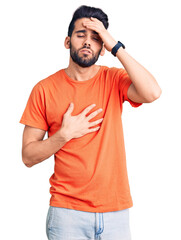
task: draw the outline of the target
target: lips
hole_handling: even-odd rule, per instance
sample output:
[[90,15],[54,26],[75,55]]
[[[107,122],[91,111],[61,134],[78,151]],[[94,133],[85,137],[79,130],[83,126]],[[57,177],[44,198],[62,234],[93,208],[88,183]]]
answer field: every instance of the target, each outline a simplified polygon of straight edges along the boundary
[[85,54],[91,54],[91,51],[89,49],[83,48],[85,49],[83,49],[79,51]]

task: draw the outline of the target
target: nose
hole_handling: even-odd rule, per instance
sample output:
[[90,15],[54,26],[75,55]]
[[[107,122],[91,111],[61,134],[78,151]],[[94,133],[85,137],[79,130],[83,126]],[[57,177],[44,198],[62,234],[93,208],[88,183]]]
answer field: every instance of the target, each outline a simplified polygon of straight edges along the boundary
[[86,46],[90,47],[90,43],[85,42],[84,45],[85,46]]
[[84,47],[90,48],[91,44],[90,43],[90,39],[87,37],[84,42],[84,44],[83,42]]

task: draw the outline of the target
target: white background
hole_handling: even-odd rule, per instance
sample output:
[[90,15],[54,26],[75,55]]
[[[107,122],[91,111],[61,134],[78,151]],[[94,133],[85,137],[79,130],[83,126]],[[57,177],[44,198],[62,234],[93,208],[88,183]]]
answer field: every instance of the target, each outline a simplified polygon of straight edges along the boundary
[[[123,42],[126,46],[126,51],[154,75],[162,89],[162,96],[156,101],[136,109],[125,102],[123,112],[123,121],[127,159],[128,172],[134,207],[130,209],[130,223],[133,240],[160,240],[181,239],[180,225],[181,207],[181,200],[180,187],[181,183],[180,164],[181,157],[180,150],[181,117],[180,110],[180,96],[181,78],[180,69],[181,43],[180,26],[181,18],[179,1],[155,0],[150,1],[140,0],[113,1],[89,0],[68,0],[64,1],[56,0],[33,0],[29,1],[21,0],[11,1],[6,0],[0,3],[1,40],[0,47],[0,79],[1,83],[0,92],[1,159],[0,176],[1,189],[0,206],[1,236],[3,240],[9,239],[30,240],[46,240],[45,225],[50,196],[49,191],[49,177],[53,174],[54,162],[53,157],[31,168],[25,167],[21,159],[21,148],[22,134],[24,126],[19,123],[20,119],[33,86],[40,80],[68,65],[69,51],[64,48],[64,38],[66,37],[68,25],[75,9],[83,4],[102,8],[108,14],[110,22],[109,31],[115,39]],[[105,56],[100,58],[98,63],[104,65],[122,67],[118,60],[107,52]]]

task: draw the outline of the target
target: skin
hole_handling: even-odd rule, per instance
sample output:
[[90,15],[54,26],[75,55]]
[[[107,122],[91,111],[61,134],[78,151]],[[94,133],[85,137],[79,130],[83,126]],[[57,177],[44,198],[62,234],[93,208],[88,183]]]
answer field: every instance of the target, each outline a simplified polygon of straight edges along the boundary
[[[124,67],[131,79],[132,83],[129,88],[127,94],[129,99],[136,102],[143,103],[149,103],[154,101],[160,97],[161,93],[161,89],[158,84],[156,80],[151,73],[147,70],[133,58],[122,48],[119,48],[116,55],[118,59]],[[111,52],[112,48],[116,45],[117,42],[105,28],[101,21],[95,18],[83,18],[78,22],[86,29],[92,31],[96,31],[104,44],[104,48],[108,51]],[[71,65],[69,65],[68,70],[70,66]]]
[[[45,134],[44,130],[39,129],[28,126],[25,126],[23,135],[22,156],[22,160],[27,167],[30,167],[45,160],[54,154],[73,138],[78,138],[94,131],[98,131],[100,127],[92,127],[103,121],[103,118],[93,122],[88,122],[102,110],[99,109],[86,116],[89,112],[95,106],[91,105],[85,108],[80,114],[73,116],[70,114],[73,112],[74,106],[72,102],[69,106],[63,117],[61,128],[52,136],[45,140],[43,140]],[[117,42],[105,28],[101,21],[95,18],[84,18],[76,20],[75,27],[71,37],[66,37],[64,42],[65,48],[70,49],[71,45],[75,51],[77,51],[78,56],[83,58],[87,61],[100,52],[100,56],[104,55],[106,50],[110,52]],[[132,81],[127,93],[129,99],[139,103],[147,103],[155,101],[161,94],[161,89],[153,76],[140,64],[127,53],[123,48],[119,48],[116,55],[119,60],[126,70]],[[73,79],[79,81],[85,81],[95,76],[101,67],[94,64],[89,67],[82,67],[75,63],[70,56],[68,67],[65,70],[67,74]]]
[[[89,29],[86,28],[83,24],[83,22],[87,19],[85,18],[81,18],[83,19],[78,19],[75,23],[75,27],[71,37],[66,37],[64,45],[65,45],[65,48],[70,49],[70,43],[71,43],[73,47],[79,50],[80,49],[85,47],[85,51],[86,51],[86,47],[90,48],[91,53],[87,53],[87,56],[84,57],[84,56],[86,52],[81,51],[79,51],[79,56],[82,57],[89,59],[92,58],[93,53],[94,55],[97,54],[101,49],[100,56],[103,56],[105,53],[105,48],[103,44],[102,40],[98,34],[95,34],[93,30]],[[90,66],[92,67],[83,68],[78,65],[73,61],[71,57],[70,57],[69,61],[69,65],[65,70],[68,75],[73,79],[79,81],[84,81],[89,79],[93,77],[99,70],[100,66],[94,65]],[[85,31],[85,33],[81,33],[77,31]]]

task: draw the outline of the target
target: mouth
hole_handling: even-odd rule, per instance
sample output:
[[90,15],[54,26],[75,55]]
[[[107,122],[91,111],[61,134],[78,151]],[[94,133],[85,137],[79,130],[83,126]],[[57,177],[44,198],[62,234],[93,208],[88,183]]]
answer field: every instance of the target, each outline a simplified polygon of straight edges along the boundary
[[85,49],[83,49],[79,51],[85,54],[91,54],[92,53],[89,49],[83,48]]

